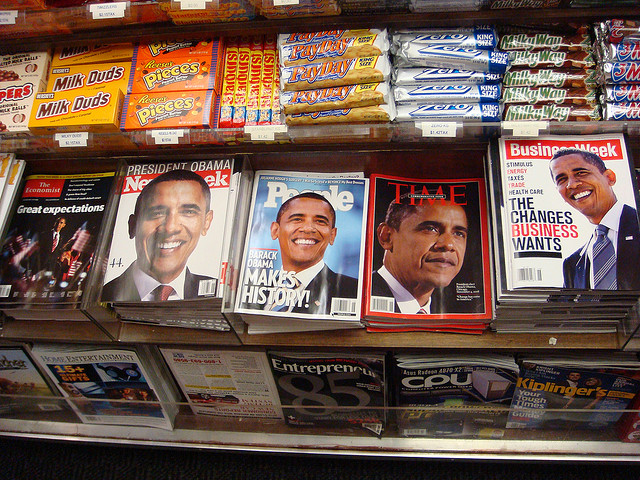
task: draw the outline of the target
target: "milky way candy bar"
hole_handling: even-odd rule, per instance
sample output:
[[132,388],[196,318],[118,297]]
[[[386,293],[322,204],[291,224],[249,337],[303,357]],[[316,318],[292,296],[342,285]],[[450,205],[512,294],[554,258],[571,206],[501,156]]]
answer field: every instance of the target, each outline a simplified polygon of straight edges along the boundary
[[408,67],[408,68],[396,68],[393,73],[394,81],[396,85],[415,85],[425,83],[454,84],[494,84],[499,83],[502,79],[502,74],[445,68],[438,68]]
[[620,84],[616,85],[606,85],[603,89],[601,96],[604,102],[612,102],[616,103],[621,102],[640,102],[640,84]]
[[394,98],[396,102],[433,103],[465,103],[496,102],[500,100],[501,93],[499,85],[439,85],[404,86],[395,86],[393,90],[394,92]]
[[452,68],[497,73],[504,73],[509,65],[509,54],[505,52],[487,50],[463,49],[444,45],[424,45],[413,43],[406,43],[396,54],[396,58],[400,66],[412,65],[417,66],[425,66],[445,68]]
[[457,29],[436,29],[414,30],[407,30],[396,32],[393,36],[392,40],[395,48],[400,48],[406,43],[413,43],[425,45],[448,45],[458,48],[487,50],[491,50],[496,48],[498,41],[498,36],[493,28],[461,28]]
[[584,51],[567,52],[562,51],[539,50],[541,51],[513,51],[509,52],[510,61],[512,67],[549,68],[565,68],[569,67],[584,68],[591,68],[595,66],[595,58],[590,52]]
[[331,110],[374,105],[388,103],[389,87],[387,83],[373,83],[371,84],[349,85],[331,87],[323,89],[281,92],[280,100],[282,111],[286,114]]
[[497,103],[453,104],[397,104],[396,121],[418,121],[422,120],[427,121],[453,121],[460,120],[488,122],[499,122],[501,118],[501,105]]
[[598,76],[596,70],[592,69],[511,69],[503,76],[503,87],[518,86],[538,86],[549,85],[559,87],[567,87],[584,88],[588,86],[596,86],[598,83]]
[[597,121],[601,119],[600,106],[564,104],[507,104],[505,105],[504,118],[505,121],[531,120],[568,121]]
[[604,83],[614,84],[629,83],[635,84],[640,83],[640,62],[607,62],[602,64],[601,65],[601,70]]
[[531,51],[540,50],[563,51],[570,51],[589,50],[591,46],[591,37],[585,31],[572,36],[566,36],[549,33],[528,33],[506,34],[501,36],[499,47],[502,50],[518,50]]
[[540,104],[547,103],[583,105],[597,105],[597,97],[595,89],[587,88],[568,88],[548,86],[533,87],[523,86],[521,87],[508,87],[503,89],[502,100],[505,103],[519,103]]
[[620,103],[607,102],[603,107],[603,119],[608,121],[613,120],[636,120],[640,119],[640,103],[636,102]]

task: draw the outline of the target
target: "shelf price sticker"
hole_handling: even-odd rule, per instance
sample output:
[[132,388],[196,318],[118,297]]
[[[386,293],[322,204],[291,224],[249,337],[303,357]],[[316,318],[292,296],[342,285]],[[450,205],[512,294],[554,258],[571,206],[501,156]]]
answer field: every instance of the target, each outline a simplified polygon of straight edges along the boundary
[[274,141],[276,133],[287,133],[287,125],[256,125],[254,126],[245,126],[244,129],[245,134],[249,134],[251,141]]
[[506,121],[501,123],[503,130],[507,129],[512,131],[512,135],[518,137],[533,137],[538,136],[545,130],[549,128],[549,121]]
[[128,2],[112,2],[114,3],[97,4],[93,4],[89,5],[89,10],[94,20],[104,19],[123,18],[125,17],[125,12],[128,6]]
[[295,5],[299,5],[299,0],[273,0],[273,3],[274,7],[282,6]]
[[89,132],[72,132],[68,133],[64,133],[59,133],[55,134],[54,138],[56,142],[58,142],[60,148],[86,147],[88,144]]
[[17,10],[8,10],[6,11],[0,11],[0,25],[15,25],[17,20],[18,12]]
[[457,137],[457,129],[462,125],[457,122],[415,122],[417,123],[416,127],[422,131],[422,137]]
[[[213,0],[176,0],[181,10],[203,10],[207,8],[207,4],[211,4]],[[213,7],[217,9],[218,5],[213,3]]]
[[163,130],[151,130],[150,135],[154,141],[153,143],[156,145],[176,145],[180,143],[180,139],[185,137],[185,129],[165,129]]

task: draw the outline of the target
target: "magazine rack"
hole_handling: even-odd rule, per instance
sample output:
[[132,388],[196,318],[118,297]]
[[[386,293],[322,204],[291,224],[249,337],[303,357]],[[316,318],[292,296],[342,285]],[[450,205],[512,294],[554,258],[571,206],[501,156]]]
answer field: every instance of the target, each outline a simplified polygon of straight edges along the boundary
[[[444,173],[454,168],[469,175],[483,176],[482,159],[487,150],[488,139],[499,134],[520,135],[627,132],[633,154],[640,159],[640,122],[589,122],[533,124],[524,121],[521,125],[469,123],[454,125],[454,134],[443,137],[435,136],[416,123],[288,128],[266,137],[250,131],[221,129],[187,131],[177,144],[160,148],[149,133],[89,134],[86,148],[63,148],[54,136],[0,135],[0,151],[14,152],[26,160],[31,172],[96,171],[115,166],[117,159],[155,160],[213,155],[248,154],[253,168],[349,171],[357,169],[393,174],[401,167],[403,175],[425,168],[421,158],[436,150],[442,161],[429,163],[427,167]],[[612,431],[510,431],[500,439],[431,437],[405,439],[391,429],[380,438],[366,434],[294,429],[272,422],[194,417],[183,404],[173,431],[136,427],[103,426],[78,423],[61,404],[44,414],[0,418],[0,435],[106,443],[134,442],[141,445],[307,453],[354,454],[371,456],[400,455],[428,458],[448,458],[640,461],[640,446],[620,442]],[[500,335],[488,332],[479,337],[450,334],[368,334],[360,330],[303,334],[257,335],[195,331],[176,328],[123,324],[115,334],[93,324],[39,322],[36,329],[32,322],[5,320],[0,335],[4,343],[39,341],[87,343],[108,341],[130,343],[188,345],[212,345],[316,349],[349,348],[377,351],[435,349],[480,349],[519,352],[543,350],[587,350],[593,352],[624,349],[640,350],[639,340],[632,338],[636,322],[620,334]],[[245,22],[220,22],[206,25],[211,34],[232,35],[328,29],[378,27],[397,28],[462,26],[480,24],[510,25],[514,18],[513,9],[458,12],[446,16],[439,12],[422,14],[404,13],[265,19],[257,15]],[[63,9],[48,13],[48,22],[77,18],[65,40],[70,45],[101,41],[119,42],[202,34],[203,25],[177,25],[155,16],[146,22],[129,16],[117,22],[77,21],[80,12]],[[604,8],[528,9],[518,12],[532,24],[561,26],[574,21],[589,22],[613,18],[640,18],[640,7]],[[48,48],[59,40],[59,34],[48,29],[39,30],[35,12],[19,12],[17,30],[0,25],[0,54]],[[21,397],[2,396],[20,404]]]

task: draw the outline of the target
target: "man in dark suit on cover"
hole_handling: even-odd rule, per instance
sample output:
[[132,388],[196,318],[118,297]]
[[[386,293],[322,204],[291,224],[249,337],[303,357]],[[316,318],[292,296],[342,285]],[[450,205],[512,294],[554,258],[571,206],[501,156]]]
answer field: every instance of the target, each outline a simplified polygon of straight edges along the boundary
[[[616,179],[615,173],[607,167],[599,156],[590,152],[573,148],[559,150],[552,158],[549,165],[552,177],[558,191],[565,201],[584,215],[596,228],[594,233],[586,244],[563,261],[564,286],[568,288],[619,290],[640,290],[640,232],[636,210],[618,201],[613,190]],[[624,260],[617,263],[617,258]]]
[[326,248],[334,243],[337,234],[335,210],[329,201],[321,195],[311,192],[305,192],[289,199],[282,204],[275,220],[271,226],[271,238],[279,241],[283,270],[294,272],[301,284],[299,288],[310,291],[308,305],[293,307],[290,311],[294,313],[330,314],[332,298],[357,299],[358,290],[357,279],[332,271],[323,261]]
[[466,250],[468,227],[467,215],[463,207],[448,201],[424,202],[420,205],[403,196],[398,204],[394,201],[389,205],[384,221],[378,226],[376,231],[379,244],[384,249],[383,266],[372,274],[371,296],[394,299],[394,313],[410,314],[467,313],[473,306],[468,302],[458,302],[451,305],[444,305],[447,299],[443,298],[442,289],[450,284],[462,267]]
[[186,266],[189,257],[196,247],[200,236],[206,235],[212,221],[213,213],[210,209],[210,190],[203,178],[196,173],[186,170],[172,170],[155,178],[144,187],[137,199],[134,212],[129,218],[128,226],[130,238],[134,238],[137,258],[125,272],[105,285],[103,289],[102,298],[106,301],[159,301],[195,298],[199,296],[200,282],[214,280],[209,277],[192,274]]
[[55,269],[58,258],[62,252],[66,240],[62,238],[62,231],[66,226],[67,221],[65,217],[57,217],[51,230],[43,232],[39,235],[40,269],[43,269],[52,271]]

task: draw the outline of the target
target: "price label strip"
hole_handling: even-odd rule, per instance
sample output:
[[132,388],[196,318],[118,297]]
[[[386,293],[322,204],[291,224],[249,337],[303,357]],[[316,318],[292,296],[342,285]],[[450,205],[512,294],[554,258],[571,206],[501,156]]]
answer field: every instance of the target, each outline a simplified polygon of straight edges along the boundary
[[115,3],[99,4],[93,4],[89,5],[89,10],[94,20],[104,19],[125,18],[125,12],[128,6],[128,2],[113,2]]
[[69,148],[86,147],[88,144],[89,132],[74,132],[72,133],[59,133],[55,134],[54,139],[58,144],[60,148]]
[[457,137],[457,129],[462,125],[457,122],[417,122],[416,127],[420,129],[423,137]]
[[[207,4],[212,3],[212,0],[176,0],[181,10],[203,10],[207,8]],[[214,4],[213,5],[216,9],[218,5]]]
[[152,130],[150,133],[151,138],[153,138],[153,143],[157,145],[176,145],[180,143],[180,139],[185,137],[185,129],[172,129],[170,130]]
[[274,141],[276,133],[287,133],[287,125],[256,125],[254,126],[244,126],[244,133],[249,134],[251,141]]
[[545,130],[549,128],[549,121],[506,121],[502,123],[502,128],[511,130],[513,136],[520,137],[527,137],[538,136]]
[[15,25],[17,20],[18,12],[17,10],[11,10],[9,11],[0,11],[0,25]]
[[273,4],[275,7],[282,6],[294,5],[298,5],[300,4],[299,0],[273,0]]

